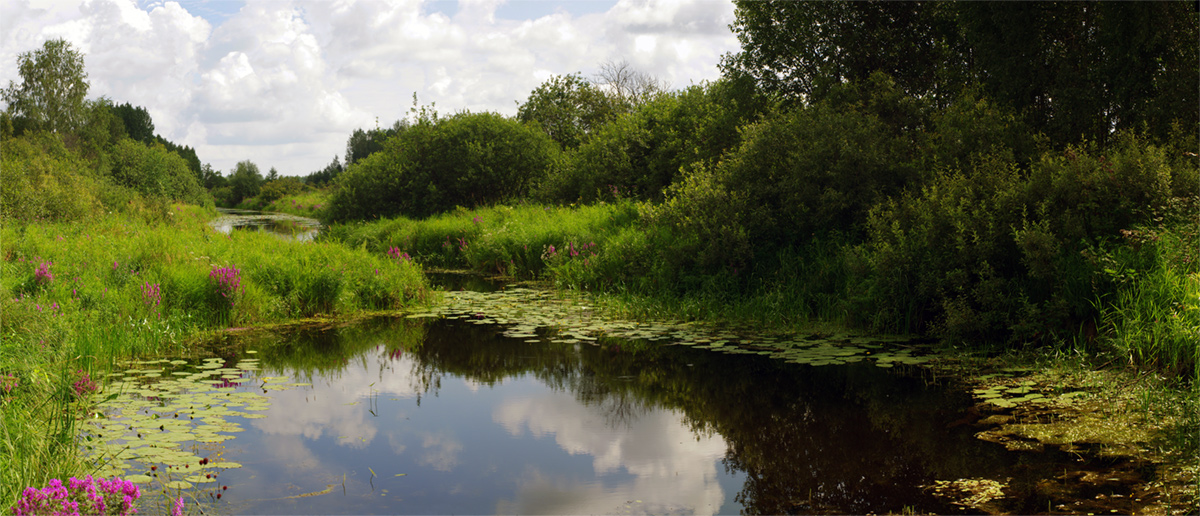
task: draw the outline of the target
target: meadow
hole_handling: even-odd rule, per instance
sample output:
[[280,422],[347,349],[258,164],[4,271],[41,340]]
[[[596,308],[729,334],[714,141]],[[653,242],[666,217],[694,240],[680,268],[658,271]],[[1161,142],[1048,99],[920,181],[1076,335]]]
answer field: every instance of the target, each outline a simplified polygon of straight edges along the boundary
[[136,357],[193,355],[192,345],[213,332],[403,308],[426,303],[435,296],[416,262],[328,243],[290,243],[266,233],[235,231],[226,236],[211,229],[204,223],[216,214],[211,208],[175,204],[163,221],[148,221],[136,215],[113,214],[86,221],[5,224],[0,230],[0,340],[0,375],[2,426],[0,430],[0,498],[7,507],[15,504],[25,486],[46,486],[51,479],[81,478],[98,467],[83,460],[75,432],[79,419],[91,415],[91,406],[104,394],[105,378],[117,362]]

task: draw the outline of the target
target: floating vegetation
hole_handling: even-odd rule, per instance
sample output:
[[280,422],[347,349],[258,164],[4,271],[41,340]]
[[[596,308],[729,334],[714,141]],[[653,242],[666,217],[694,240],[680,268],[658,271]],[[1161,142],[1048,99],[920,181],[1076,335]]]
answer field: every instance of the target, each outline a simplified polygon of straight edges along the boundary
[[557,297],[554,292],[518,287],[491,292],[459,291],[446,292],[443,305],[425,312],[410,314],[408,318],[435,318],[460,319],[472,324],[503,326],[503,336],[532,343],[541,342],[600,345],[603,338],[615,338],[656,343],[662,345],[680,345],[732,354],[759,354],[793,363],[816,366],[849,364],[869,360],[879,367],[888,368],[898,365],[920,365],[929,361],[928,344],[904,337],[890,336],[866,336],[847,334],[765,334],[752,328],[727,328],[683,322],[634,322],[608,318],[585,304]]
[[923,487],[937,496],[949,500],[952,504],[974,509],[985,509],[987,505],[994,500],[1005,498],[1004,490],[1007,484],[995,480],[987,479],[959,479],[954,481],[938,480],[933,484]]
[[238,462],[215,459],[222,454],[220,443],[234,438],[243,429],[235,418],[252,419],[264,418],[271,399],[256,392],[236,390],[238,385],[249,385],[266,390],[282,390],[296,387],[288,377],[256,377],[257,359],[239,360],[235,367],[227,367],[223,358],[208,358],[196,363],[180,360],[156,360],[131,362],[125,373],[114,373],[106,387],[107,397],[98,404],[96,418],[85,421],[82,433],[90,454],[102,465],[99,471],[100,476],[121,476],[138,484],[148,484],[156,480],[168,489],[185,489],[214,482],[218,471],[242,467]]

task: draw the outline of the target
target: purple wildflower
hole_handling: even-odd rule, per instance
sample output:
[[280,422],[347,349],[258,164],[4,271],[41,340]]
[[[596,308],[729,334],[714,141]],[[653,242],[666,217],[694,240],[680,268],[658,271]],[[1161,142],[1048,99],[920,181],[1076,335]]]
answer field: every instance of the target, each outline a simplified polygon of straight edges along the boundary
[[40,263],[35,273],[35,282],[40,285],[47,285],[51,283],[54,277],[49,267],[52,266],[52,262],[40,262]]

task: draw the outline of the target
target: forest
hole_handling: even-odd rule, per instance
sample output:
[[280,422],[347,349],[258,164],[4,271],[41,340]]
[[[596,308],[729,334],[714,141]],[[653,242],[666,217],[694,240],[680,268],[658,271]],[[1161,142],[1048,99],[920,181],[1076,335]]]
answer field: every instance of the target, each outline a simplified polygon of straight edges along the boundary
[[[0,117],[0,266],[0,386],[5,419],[0,456],[23,458],[0,466],[0,502],[15,504],[22,486],[80,471],[71,418],[60,415],[111,358],[180,349],[217,329],[417,306],[435,296],[421,270],[459,269],[548,282],[560,289],[592,292],[630,316],[750,322],[780,329],[827,324],[871,333],[920,335],[956,349],[990,355],[1029,353],[1050,358],[1084,356],[1090,363],[1160,376],[1169,390],[1195,394],[1200,386],[1200,5],[1192,2],[831,2],[737,1],[734,31],[742,49],[721,59],[721,79],[674,90],[623,61],[603,63],[595,76],[566,72],[544,82],[520,103],[515,115],[461,111],[445,114],[412,98],[410,115],[388,127],[362,128],[348,136],[345,155],[306,175],[263,174],[250,157],[224,173],[202,162],[194,150],[157,136],[147,109],[107,98],[89,99],[83,54],[61,39],[19,56],[21,79],[0,92],[7,107]],[[236,244],[199,231],[220,207],[268,210],[318,218],[326,225],[317,241],[299,252],[266,238]]]

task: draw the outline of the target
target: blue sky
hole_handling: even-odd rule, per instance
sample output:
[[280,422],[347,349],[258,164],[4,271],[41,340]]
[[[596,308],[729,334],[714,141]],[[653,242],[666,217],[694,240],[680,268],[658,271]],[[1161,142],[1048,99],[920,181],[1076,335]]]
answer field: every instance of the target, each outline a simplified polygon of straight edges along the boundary
[[148,108],[160,135],[196,149],[201,160],[227,172],[240,160],[253,160],[263,171],[275,166],[283,175],[303,175],[324,167],[336,155],[344,155],[346,137],[356,128],[387,125],[407,115],[415,92],[421,104],[435,104],[438,112],[493,111],[511,116],[534,88],[552,76],[578,72],[590,77],[605,61],[624,61],[676,88],[717,78],[720,56],[737,50],[737,40],[727,26],[733,21],[733,6],[728,0],[434,0],[186,0],[171,2],[136,0],[5,0],[0,3],[0,86],[20,79],[15,70],[17,54],[38,48],[48,39],[63,37],[84,53],[93,98],[102,96]]

